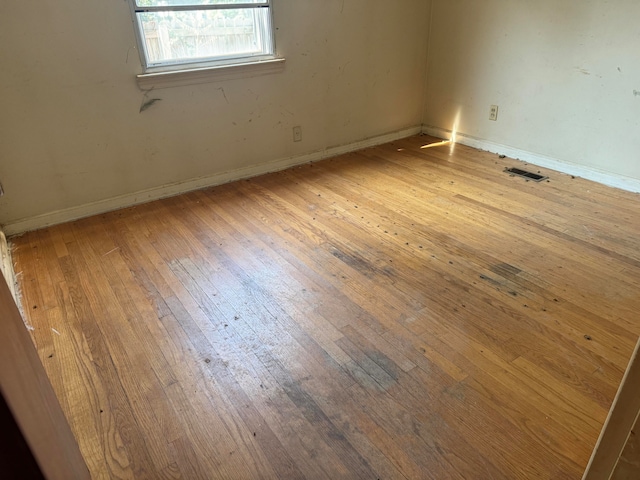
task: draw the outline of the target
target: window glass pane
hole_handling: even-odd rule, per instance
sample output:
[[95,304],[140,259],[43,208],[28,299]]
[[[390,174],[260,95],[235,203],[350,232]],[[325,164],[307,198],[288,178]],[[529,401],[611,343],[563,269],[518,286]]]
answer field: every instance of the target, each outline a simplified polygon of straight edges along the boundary
[[267,0],[136,0],[136,5],[143,7],[147,6],[160,7],[166,6],[167,7],[197,5],[205,5],[228,4],[267,4]]
[[270,35],[270,17],[268,8],[242,9],[147,12],[137,14],[149,66],[160,63],[176,63],[247,56],[272,54]]

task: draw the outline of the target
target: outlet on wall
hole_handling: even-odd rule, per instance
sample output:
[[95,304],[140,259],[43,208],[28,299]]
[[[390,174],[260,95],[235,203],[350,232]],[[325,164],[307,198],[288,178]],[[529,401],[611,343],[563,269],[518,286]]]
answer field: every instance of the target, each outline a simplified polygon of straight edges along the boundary
[[293,140],[294,142],[298,142],[302,141],[302,127],[300,126],[294,126],[293,129]]
[[498,106],[496,105],[491,105],[490,108],[489,120],[493,121],[497,121],[498,115]]

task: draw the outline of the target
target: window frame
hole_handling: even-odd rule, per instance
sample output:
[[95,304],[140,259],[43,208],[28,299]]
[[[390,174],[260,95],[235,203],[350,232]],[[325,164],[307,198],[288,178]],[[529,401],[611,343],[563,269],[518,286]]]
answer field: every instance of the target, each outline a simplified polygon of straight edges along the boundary
[[[273,0],[259,0],[260,3],[243,2],[239,3],[205,4],[182,5],[164,6],[139,6],[136,0],[129,0],[132,16],[133,25],[144,75],[177,72],[202,71],[209,69],[217,70],[226,67],[236,67],[277,60],[275,41],[275,31],[273,15]],[[269,52],[261,54],[233,54],[215,57],[159,62],[149,62],[143,28],[138,13],[155,12],[189,11],[229,10],[235,9],[267,9],[267,24],[265,30],[265,39]]]

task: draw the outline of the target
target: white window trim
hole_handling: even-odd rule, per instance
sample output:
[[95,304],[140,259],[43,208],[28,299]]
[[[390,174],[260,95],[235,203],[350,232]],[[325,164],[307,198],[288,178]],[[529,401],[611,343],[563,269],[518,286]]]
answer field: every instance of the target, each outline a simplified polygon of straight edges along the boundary
[[[137,43],[143,72],[135,77],[138,85],[142,90],[197,84],[280,72],[284,70],[285,59],[275,56],[275,28],[273,22],[273,9],[272,0],[265,0],[265,5],[258,7],[253,3],[223,4],[206,4],[189,7],[138,7],[135,0],[129,0]],[[202,9],[231,9],[234,8],[268,8],[271,21],[270,35],[269,39],[274,55],[253,55],[189,62],[185,62],[147,65],[144,40],[142,36],[142,29],[138,22],[137,11],[156,11]]]
[[139,88],[145,90],[206,83],[217,81],[235,79],[281,72],[284,70],[285,58],[272,58],[258,61],[219,65],[209,67],[193,68],[182,70],[173,70],[140,74],[136,78]]

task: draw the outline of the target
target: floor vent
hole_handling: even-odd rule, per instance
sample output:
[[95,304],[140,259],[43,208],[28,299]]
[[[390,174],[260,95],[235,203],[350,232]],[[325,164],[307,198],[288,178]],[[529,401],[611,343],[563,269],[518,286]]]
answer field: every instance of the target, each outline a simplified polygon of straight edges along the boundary
[[526,178],[527,180],[531,180],[539,182],[548,178],[548,177],[530,172],[521,169],[515,168],[505,168],[505,172],[511,174],[511,176],[517,175]]

